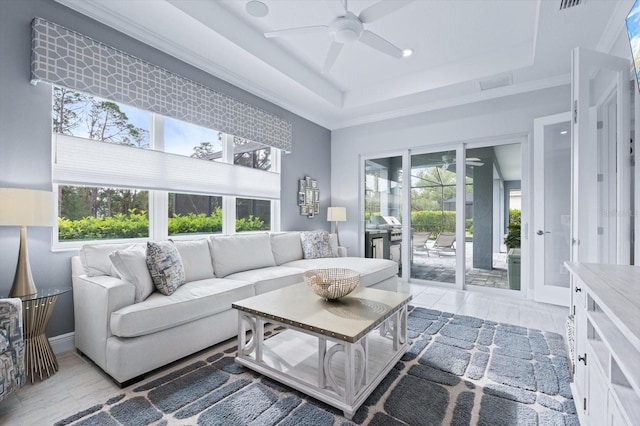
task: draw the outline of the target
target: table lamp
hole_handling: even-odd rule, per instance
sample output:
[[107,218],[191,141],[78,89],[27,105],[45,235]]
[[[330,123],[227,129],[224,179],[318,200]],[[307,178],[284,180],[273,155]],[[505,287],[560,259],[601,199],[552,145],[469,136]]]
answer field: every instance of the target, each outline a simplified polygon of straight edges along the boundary
[[55,206],[53,192],[49,192],[37,190],[13,188],[0,188],[0,226],[20,226],[20,240],[18,257],[15,275],[9,297],[16,297],[26,296],[38,293],[32,277],[28,256],[26,226],[53,226],[55,222],[54,210]]
[[339,236],[338,229],[338,222],[346,221],[346,207],[328,207],[327,214],[327,220],[333,222],[335,227],[335,234],[336,232],[338,246],[340,246]]

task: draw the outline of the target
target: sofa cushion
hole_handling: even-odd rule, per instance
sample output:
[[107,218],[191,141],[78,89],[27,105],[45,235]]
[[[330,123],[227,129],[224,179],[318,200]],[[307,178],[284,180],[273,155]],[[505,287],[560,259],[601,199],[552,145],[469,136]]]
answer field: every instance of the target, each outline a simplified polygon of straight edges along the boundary
[[146,251],[141,245],[134,245],[125,249],[115,250],[108,255],[110,259],[122,280],[132,283],[135,287],[135,303],[138,303],[146,299],[149,295],[155,291],[155,287],[148,268],[146,260]]
[[225,278],[250,282],[254,284],[256,294],[262,294],[274,290],[289,286],[294,284],[303,282],[303,277],[304,269],[282,266],[271,267],[263,268],[240,272],[228,276]]
[[197,240],[175,240],[173,242],[180,255],[184,269],[186,282],[194,281],[211,278],[214,278],[214,273],[208,239],[204,238]]
[[[79,251],[79,255],[85,274],[90,277],[105,275],[119,277],[109,257],[110,253],[116,250],[125,249],[133,245],[130,243],[123,244],[89,244],[83,245]],[[140,246],[144,248],[144,245],[140,244]]]
[[284,263],[296,260],[303,259],[303,254],[300,237],[300,232],[284,232],[282,233],[274,233],[270,234],[271,243],[271,247],[276,265],[280,265]]
[[255,295],[253,285],[250,283],[232,280],[212,278],[188,283],[180,287],[171,296],[165,296],[155,292],[143,302],[127,306],[112,313],[110,319],[110,328],[113,335],[120,337],[134,337],[150,334],[190,322],[231,309],[232,303]]
[[398,272],[398,264],[392,260],[352,257],[340,257],[336,258],[328,258],[306,259],[290,262],[282,266],[286,266],[300,268],[306,270],[321,268],[345,268],[355,270],[361,274],[360,285],[367,287],[382,281],[397,274]]
[[212,255],[214,266],[214,270],[216,277],[222,278],[234,273],[254,269],[273,266],[276,266],[274,258],[271,249],[270,237],[268,233],[258,233],[254,234],[239,234],[228,236],[215,236],[211,237],[212,248],[213,250]]
[[305,259],[309,259],[333,257],[337,257],[337,253],[333,250],[331,246],[329,233],[326,231],[306,231],[300,233],[301,244],[304,256]]
[[179,252],[171,241],[151,242],[147,242],[146,260],[153,283],[159,292],[165,295],[170,295],[186,282],[183,264]]

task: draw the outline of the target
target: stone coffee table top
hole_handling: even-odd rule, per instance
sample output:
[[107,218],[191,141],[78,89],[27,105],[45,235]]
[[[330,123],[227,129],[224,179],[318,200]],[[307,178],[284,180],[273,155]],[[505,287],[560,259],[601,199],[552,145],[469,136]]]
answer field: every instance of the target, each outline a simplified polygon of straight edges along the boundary
[[362,287],[358,287],[347,296],[333,301],[327,301],[317,295],[305,284],[301,283],[236,302],[232,306],[233,308],[288,325],[348,342],[354,343],[379,325],[394,311],[407,304],[411,299],[412,295]]

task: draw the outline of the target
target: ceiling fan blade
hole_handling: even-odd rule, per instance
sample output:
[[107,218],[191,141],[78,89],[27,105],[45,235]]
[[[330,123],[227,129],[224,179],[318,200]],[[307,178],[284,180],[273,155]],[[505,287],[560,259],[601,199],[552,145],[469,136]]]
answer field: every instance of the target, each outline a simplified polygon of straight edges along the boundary
[[466,164],[469,166],[483,166],[484,164],[485,163],[479,162],[468,161]]
[[345,15],[348,11],[348,9],[347,0],[337,0],[339,1],[341,5],[344,9]]
[[377,50],[397,58],[402,58],[403,54],[402,50],[388,41],[372,32],[367,30],[364,30],[359,40],[365,44]]
[[473,161],[478,162],[482,161],[481,159],[477,158],[466,158],[467,163],[468,162]]
[[373,22],[390,14],[405,6],[415,0],[381,0],[381,1],[369,7],[362,11],[358,17],[362,23],[368,23]]
[[332,42],[324,64],[322,72],[325,74],[329,73],[330,70],[333,66],[336,60],[344,45],[341,43],[336,42]]
[[315,26],[302,27],[273,31],[264,33],[264,36],[268,38],[284,36],[294,36],[310,34],[327,33],[329,27],[325,25],[317,25]]

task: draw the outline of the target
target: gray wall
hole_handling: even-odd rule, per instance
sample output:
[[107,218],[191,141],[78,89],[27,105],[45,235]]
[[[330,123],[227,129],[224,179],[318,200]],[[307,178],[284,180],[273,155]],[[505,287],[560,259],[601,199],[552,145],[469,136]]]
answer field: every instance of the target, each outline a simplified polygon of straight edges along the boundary
[[[0,0],[0,104],[0,187],[20,187],[51,190],[51,87],[45,84],[29,85],[30,70],[31,20],[37,16],[62,25],[214,89],[292,121],[293,125],[293,153],[283,155],[282,167],[281,228],[285,230],[328,229],[330,224],[326,221],[326,208],[331,198],[330,151],[330,131],[221,80],[111,29],[50,0]],[[51,252],[52,231],[46,228],[30,228],[28,241],[32,271],[38,288],[71,285],[70,259],[77,251]],[[15,227],[0,227],[0,294],[8,294],[14,274],[18,250],[19,230]],[[313,219],[299,216],[297,204],[297,180],[306,174],[318,180],[321,192],[321,214]],[[50,337],[74,331],[72,295],[61,295],[47,331]]]

